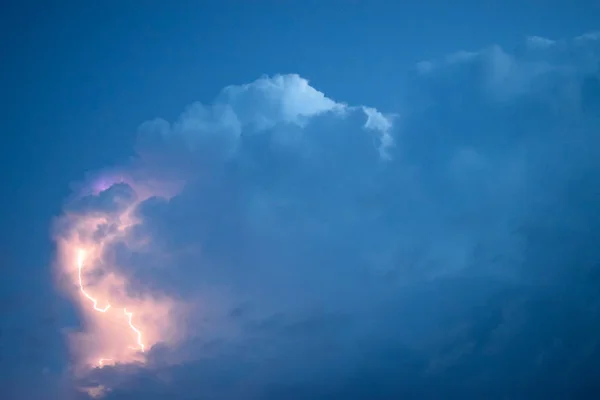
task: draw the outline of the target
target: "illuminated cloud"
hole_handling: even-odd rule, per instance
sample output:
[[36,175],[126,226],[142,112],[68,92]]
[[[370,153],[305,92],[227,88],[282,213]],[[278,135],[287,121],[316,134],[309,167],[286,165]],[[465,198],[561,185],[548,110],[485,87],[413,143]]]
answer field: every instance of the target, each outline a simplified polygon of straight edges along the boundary
[[[521,324],[546,324],[553,335],[569,335],[536,314],[553,309],[557,284],[584,277],[600,254],[585,232],[600,227],[588,184],[600,176],[600,149],[597,137],[599,41],[593,34],[568,41],[553,41],[531,38],[514,55],[497,46],[420,63],[406,90],[408,108],[387,114],[367,106],[354,106],[331,100],[298,75],[264,77],[250,84],[226,87],[211,105],[193,104],[173,123],[156,119],[140,126],[136,160],[108,178],[95,176],[85,193],[68,204],[55,232],[60,251],[59,271],[84,320],[83,333],[76,335],[72,346],[83,362],[93,364],[106,354],[121,364],[93,369],[83,376],[84,386],[109,388],[103,395],[113,399],[201,396],[232,399],[383,398],[398,396],[440,397],[475,381],[489,389],[518,369],[526,375],[524,357],[537,358],[552,335],[514,337]],[[114,322],[95,309],[77,284],[77,249],[86,251],[86,291],[115,309]],[[136,333],[128,324],[124,309],[131,311],[144,340],[145,352],[136,347]],[[472,371],[459,378],[451,368],[459,364]],[[545,299],[541,310],[530,307],[531,298]],[[566,315],[577,304],[569,301],[559,312]],[[499,353],[505,354],[510,368],[500,366]],[[567,227],[571,237],[560,236]]]
[[[255,234],[252,222],[255,199],[266,198],[260,173],[271,169],[258,152],[270,151],[274,161],[287,159],[306,175],[300,179],[312,179],[309,175],[326,173],[320,153],[332,151],[320,143],[325,128],[338,126],[351,128],[347,139],[339,135],[333,139],[343,146],[348,139],[364,147],[354,151],[369,154],[375,164],[388,158],[384,150],[392,145],[392,122],[373,108],[351,107],[337,103],[322,94],[297,75],[260,78],[251,84],[226,87],[213,105],[192,104],[173,125],[160,119],[142,125],[139,134],[139,158],[129,165],[93,176],[66,205],[65,214],[56,221],[55,237],[59,250],[57,270],[61,286],[77,304],[82,314],[83,331],[71,335],[71,347],[77,358],[79,375],[92,368],[103,369],[111,365],[146,364],[148,355],[156,345],[173,347],[183,339],[226,337],[225,327],[217,326],[199,327],[198,321],[229,312],[226,308],[228,303],[233,307],[239,299],[218,288],[219,269],[231,272],[233,259],[223,259],[223,252],[233,255],[238,251],[242,257],[248,256],[250,242],[239,248],[241,242]],[[87,391],[95,396],[107,392],[96,384]],[[317,162],[312,171],[301,170],[313,159]],[[234,284],[225,280],[219,285],[228,286]],[[228,334],[235,336],[236,326]],[[202,304],[217,299],[216,304]]]

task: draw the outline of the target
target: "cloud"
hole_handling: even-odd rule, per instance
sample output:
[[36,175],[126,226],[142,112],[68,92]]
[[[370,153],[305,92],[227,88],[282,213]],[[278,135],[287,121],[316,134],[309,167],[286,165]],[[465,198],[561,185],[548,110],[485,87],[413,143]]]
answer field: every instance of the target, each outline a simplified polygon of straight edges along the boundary
[[112,214],[117,213],[126,209],[128,205],[135,201],[136,197],[136,193],[130,186],[125,183],[115,183],[115,184],[95,195],[88,195],[80,198],[70,204],[69,212],[86,215],[91,214]]
[[[497,46],[420,63],[406,90],[408,108],[387,113],[365,105],[354,106],[330,99],[297,75],[263,77],[250,84],[225,87],[211,105],[191,104],[173,124],[160,119],[141,124],[135,161],[83,186],[91,189],[68,204],[55,234],[70,269],[59,271],[77,284],[74,252],[83,246],[93,259],[90,290],[136,313],[147,349],[129,348],[136,338],[121,312],[116,329],[104,330],[106,315],[95,310],[76,284],[67,285],[86,320],[84,363],[92,364],[80,377],[82,387],[106,387],[105,398],[287,398],[385,398],[459,395],[467,390],[484,397],[503,389],[507,396],[518,395],[539,377],[559,377],[553,367],[567,356],[571,370],[558,379],[568,391],[585,382],[583,369],[591,356],[582,350],[572,358],[564,343],[595,346],[595,339],[585,329],[595,323],[593,312],[582,312],[574,323],[578,338],[561,323],[583,303],[588,310],[600,303],[590,290],[599,254],[594,234],[600,225],[594,209],[595,183],[599,173],[597,133],[599,43],[593,34],[566,42],[530,38],[512,54]],[[116,364],[99,368],[93,364],[105,352],[116,354]]]

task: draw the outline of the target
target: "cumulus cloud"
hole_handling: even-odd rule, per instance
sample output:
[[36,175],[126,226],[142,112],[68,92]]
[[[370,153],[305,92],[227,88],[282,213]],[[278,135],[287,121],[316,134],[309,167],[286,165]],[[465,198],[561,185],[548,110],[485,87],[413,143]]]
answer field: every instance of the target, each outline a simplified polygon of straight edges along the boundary
[[[594,210],[595,180],[600,172],[597,150],[600,42],[590,34],[566,42],[531,37],[512,54],[497,46],[420,63],[406,92],[408,108],[385,113],[367,105],[349,105],[329,98],[298,75],[263,77],[251,83],[225,88],[211,105],[191,104],[174,123],[156,119],[140,126],[136,161],[88,184],[89,190],[66,206],[65,215],[57,224],[56,235],[67,270],[58,268],[71,284],[66,286],[86,318],[86,369],[80,384],[115,399],[164,397],[189,398],[388,398],[460,394],[469,388],[486,397],[502,386],[509,397],[541,374],[557,375],[552,366],[565,355],[564,342],[597,343],[589,334],[576,338],[559,322],[583,303],[595,308],[600,299],[590,294],[589,282],[600,257],[593,236],[600,224]],[[93,256],[93,267],[85,277],[94,293],[138,314],[147,349],[135,347],[135,332],[123,322],[105,329],[106,315],[95,309],[77,281],[74,254],[82,247]],[[561,382],[573,382],[591,356],[582,351]],[[580,329],[594,323],[591,313],[584,313],[573,323]],[[111,366],[94,364],[100,355],[111,353]],[[546,327],[543,332],[530,330],[534,324]],[[516,369],[520,377],[504,383]]]

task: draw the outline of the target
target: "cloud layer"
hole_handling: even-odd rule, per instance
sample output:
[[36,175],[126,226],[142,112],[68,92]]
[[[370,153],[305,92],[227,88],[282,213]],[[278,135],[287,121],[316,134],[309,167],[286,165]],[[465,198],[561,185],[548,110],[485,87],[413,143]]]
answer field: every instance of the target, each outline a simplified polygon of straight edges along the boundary
[[[297,75],[263,77],[251,83],[224,88],[212,105],[191,104],[174,123],[156,119],[140,125],[136,159],[127,166],[97,176],[68,206],[55,231],[63,255],[59,270],[84,316],[86,346],[73,342],[84,364],[93,366],[99,355],[111,353],[115,365],[89,369],[81,376],[83,387],[104,387],[106,398],[252,399],[385,398],[437,396],[470,392],[482,396],[523,394],[527,384],[544,377],[556,378],[566,390],[580,389],[597,342],[586,330],[598,323],[592,310],[600,303],[591,288],[600,254],[595,243],[600,222],[595,211],[599,173],[600,37],[592,33],[566,42],[531,37],[511,55],[496,45],[477,52],[459,52],[440,60],[419,63],[410,79],[406,109],[385,113],[368,106],[352,106],[330,99]],[[107,324],[105,314],[96,310],[77,284],[76,253],[82,247],[93,257],[85,278],[91,292],[135,313],[146,342],[145,352],[129,348],[134,332],[123,324]],[[564,328],[568,317],[572,330]]]

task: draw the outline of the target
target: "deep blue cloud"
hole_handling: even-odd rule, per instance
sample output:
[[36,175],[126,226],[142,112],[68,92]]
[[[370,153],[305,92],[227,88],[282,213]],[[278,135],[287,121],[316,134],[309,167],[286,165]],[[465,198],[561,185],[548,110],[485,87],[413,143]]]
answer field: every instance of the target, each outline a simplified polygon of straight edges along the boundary
[[[495,45],[477,52],[459,52],[443,59],[420,63],[409,75],[405,109],[386,114],[364,106],[348,106],[328,98],[297,75],[264,77],[250,84],[225,88],[212,105],[193,104],[172,124],[160,119],[143,124],[139,131],[138,166],[187,180],[182,192],[170,199],[154,197],[140,203],[135,213],[143,222],[136,229],[152,240],[143,250],[115,249],[117,256],[142,283],[191,300],[198,293],[210,293],[206,314],[191,317],[188,338],[176,347],[158,346],[151,351],[147,368],[104,368],[89,378],[113,388],[107,399],[267,399],[518,398],[523,395],[587,396],[591,379],[597,376],[599,313],[598,276],[600,219],[597,210],[600,173],[599,120],[600,38],[593,34],[558,43],[534,36],[512,54]],[[113,187],[80,207],[114,206]],[[166,361],[184,353],[186,360],[174,366]]]

